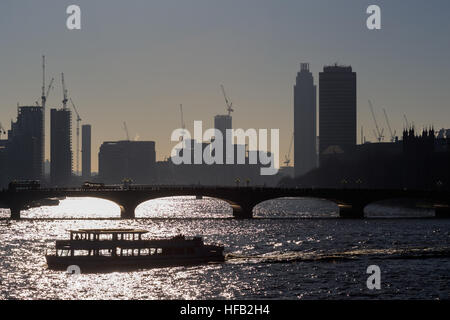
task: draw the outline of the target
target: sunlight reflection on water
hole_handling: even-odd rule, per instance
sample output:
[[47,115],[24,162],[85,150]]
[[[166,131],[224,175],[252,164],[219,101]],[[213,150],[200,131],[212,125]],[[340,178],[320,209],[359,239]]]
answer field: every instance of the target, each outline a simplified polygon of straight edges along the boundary
[[[78,218],[119,218],[119,207],[111,201],[88,198],[63,200],[59,206],[29,209],[23,213],[24,220],[10,222],[0,221],[0,299],[180,299],[285,298],[324,298],[355,297],[410,298],[413,291],[416,298],[448,298],[448,289],[450,263],[448,257],[423,260],[406,259],[371,260],[374,251],[389,255],[393,248],[428,248],[432,253],[450,241],[450,222],[446,220],[416,220],[375,219],[357,220],[323,219],[260,219],[264,217],[329,217],[338,214],[334,205],[326,201],[287,199],[263,203],[254,210],[258,220],[231,220],[232,212],[227,203],[209,198],[198,200],[193,197],[178,197],[153,200],[142,204],[136,209],[137,220],[78,220]],[[200,235],[208,242],[224,244],[226,254],[236,257],[223,264],[155,269],[118,273],[69,275],[47,269],[44,256],[45,250],[54,248],[55,239],[67,239],[67,230],[82,228],[137,228],[149,230],[148,237],[167,237],[182,233],[188,236]],[[379,292],[367,292],[365,286],[365,269],[369,263],[380,264],[390,286]],[[305,256],[320,257],[335,252],[356,257],[357,252],[359,259],[336,263],[323,261],[302,262],[297,259]],[[8,210],[1,210],[3,216],[8,216]],[[55,218],[76,218],[63,221]]]

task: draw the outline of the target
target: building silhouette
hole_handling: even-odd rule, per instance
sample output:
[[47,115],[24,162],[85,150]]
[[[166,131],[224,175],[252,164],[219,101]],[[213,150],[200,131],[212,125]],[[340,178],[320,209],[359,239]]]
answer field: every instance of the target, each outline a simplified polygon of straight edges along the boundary
[[222,133],[223,137],[225,138],[227,129],[232,129],[232,119],[231,115],[216,115],[214,118],[214,128],[218,130]]
[[331,66],[325,66],[323,72],[319,72],[319,151],[320,163],[330,155],[334,154],[347,152],[356,145],[357,136],[356,125],[357,118],[356,95],[356,73],[352,71],[352,66],[344,66],[335,65]]
[[435,134],[433,129],[423,130],[422,134],[417,135],[414,128],[410,128],[409,130],[403,130],[403,173],[404,187],[411,189],[429,189],[433,184],[433,167],[437,164],[434,160],[435,145],[436,141]]
[[60,187],[69,185],[71,183],[72,175],[72,157],[71,134],[71,111],[65,107],[61,109],[52,109],[50,114],[51,118],[50,149],[51,162],[50,169],[50,177],[51,185]]
[[43,108],[39,106],[23,106],[18,108],[18,114],[16,122],[11,122],[11,128],[8,132],[8,140],[6,144],[8,162],[8,180],[41,180],[43,176],[43,172],[44,146],[43,141],[44,137],[43,122]]
[[219,131],[221,132],[223,141],[223,163],[226,163],[226,155],[227,157],[226,148],[227,144],[232,144],[231,137],[230,133],[226,133],[228,129],[232,129],[232,119],[231,115],[216,115],[214,118],[214,128]]
[[301,68],[297,75],[296,82],[294,86],[294,164],[295,176],[299,176],[304,174],[315,168],[317,163],[316,144],[317,135],[316,124],[316,88],[312,74],[309,69],[309,63],[301,63]]
[[143,184],[150,184],[155,182],[156,176],[156,162],[155,141],[118,141],[116,142],[105,142],[101,145],[99,153],[99,181],[106,183],[122,183],[124,179],[131,179],[134,183]]
[[7,144],[7,140],[0,140],[0,189],[6,187],[8,183],[8,161]]
[[82,177],[85,179],[90,179],[91,175],[91,125],[86,124],[82,126]]

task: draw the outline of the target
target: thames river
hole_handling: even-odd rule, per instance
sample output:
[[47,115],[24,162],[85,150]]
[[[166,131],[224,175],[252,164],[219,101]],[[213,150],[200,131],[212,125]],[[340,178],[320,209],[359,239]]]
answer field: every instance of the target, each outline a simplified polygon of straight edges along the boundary
[[[434,213],[425,209],[390,208],[382,206],[367,208],[367,220],[345,220],[337,218],[337,208],[329,202],[309,199],[282,199],[264,203],[255,209],[255,220],[234,220],[230,207],[224,202],[208,198],[201,200],[190,197],[179,197],[149,201],[138,207],[135,220],[119,220],[119,207],[109,201],[87,198],[62,200],[59,206],[36,208],[23,212],[21,221],[0,220],[0,299],[449,299],[450,287],[450,220],[429,218]],[[125,272],[71,275],[46,269],[45,250],[53,248],[55,239],[67,239],[67,230],[80,228],[141,228],[149,231],[148,237],[167,237],[182,233],[187,236],[201,235],[206,242],[224,244],[226,256],[226,263],[184,267],[164,268]],[[367,269],[372,264],[381,268],[381,290],[369,290],[366,285]],[[0,208],[0,216],[8,218],[8,211]]]

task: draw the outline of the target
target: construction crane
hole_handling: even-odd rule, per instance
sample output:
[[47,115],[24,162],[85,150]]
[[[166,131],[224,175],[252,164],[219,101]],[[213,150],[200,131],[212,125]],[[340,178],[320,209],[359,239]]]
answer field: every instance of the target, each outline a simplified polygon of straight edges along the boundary
[[[42,122],[43,133],[42,140],[42,150],[45,155],[45,131],[46,123],[45,125],[46,113],[46,103],[51,89],[53,84],[54,78],[51,79],[47,92],[45,92],[46,86],[45,88],[46,70],[46,64],[45,55],[43,55],[42,58],[42,86],[41,99],[42,115],[43,113]],[[44,166],[41,167],[44,168]]]
[[408,120],[405,114],[403,115],[404,117],[405,122],[406,126],[406,129],[409,129],[410,128]]
[[72,99],[71,97],[70,100],[70,101],[75,112],[77,117],[76,122],[77,120],[76,134],[77,138],[76,149],[76,170],[77,176],[79,173],[79,163],[80,147],[79,149],[80,141],[80,124],[82,120]]
[[183,108],[182,104],[180,104],[180,108],[181,122],[181,127],[184,131],[185,129],[185,125],[183,112]]
[[45,113],[46,103],[48,99],[48,97],[54,81],[54,78],[52,78],[47,89],[47,91],[45,91],[45,78],[46,74],[45,72],[46,68],[45,55],[43,55],[42,58],[42,69],[43,73],[42,84],[41,103],[43,109],[44,119],[45,121]]
[[228,115],[229,117],[231,114],[231,112],[234,112],[234,109],[232,108],[233,104],[228,98],[226,94],[225,89],[223,85],[221,85],[222,92],[226,103]]
[[369,105],[376,129],[376,131],[375,136],[378,141],[379,142],[383,141],[384,136],[383,133],[384,129],[383,129],[380,131],[375,115],[373,108],[372,102],[369,100],[368,99]]
[[67,90],[65,85],[64,74],[63,72],[61,75],[62,84],[63,94],[63,99],[62,101],[63,105],[63,109],[66,109],[67,107],[67,101],[68,103],[67,94]]
[[391,142],[395,142],[396,136],[396,130],[392,131],[392,129],[390,125],[389,119],[386,111],[384,107],[383,110],[383,111],[385,118],[385,119],[388,129],[390,133],[390,140]]
[[42,67],[43,71],[42,76],[42,94],[41,92],[42,107],[46,106],[45,105],[46,98],[45,95],[45,55],[43,55],[42,58]]
[[[50,93],[50,91],[53,87],[54,78],[52,78],[49,84],[48,88],[46,92],[45,99],[46,102]],[[45,104],[44,105],[45,107]]]
[[43,55],[42,58],[42,86],[41,101],[41,105],[43,109],[44,117],[44,121],[45,119],[45,111],[46,103],[49,93],[50,89],[52,86],[54,80],[52,77],[52,81],[51,79],[47,92],[45,91],[46,87],[45,84],[46,72],[46,64],[45,55]]
[[361,128],[361,132],[360,136],[361,144],[364,144],[364,129],[362,125]]
[[185,130],[186,126],[185,125],[183,111],[183,107],[181,103],[180,106],[180,111],[181,121],[182,135],[181,140],[183,140],[185,134]]
[[289,154],[285,155],[285,159],[284,163],[286,167],[288,167],[290,163],[290,158],[293,142],[294,138],[294,134],[293,132],[291,139],[288,153]]
[[123,122],[123,127],[125,131],[127,139],[127,141],[130,141],[128,129],[126,123],[127,122]]

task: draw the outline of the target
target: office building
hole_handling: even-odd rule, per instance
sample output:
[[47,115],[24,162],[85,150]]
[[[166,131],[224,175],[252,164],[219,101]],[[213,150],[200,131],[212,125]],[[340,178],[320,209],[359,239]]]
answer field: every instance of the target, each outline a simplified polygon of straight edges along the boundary
[[64,187],[70,184],[72,176],[72,157],[71,134],[71,111],[65,107],[61,109],[51,109],[51,114],[50,153],[51,158],[50,173],[50,179],[52,186]]
[[18,114],[16,122],[11,122],[11,128],[8,132],[7,153],[8,151],[8,179],[25,180],[41,180],[43,175],[44,144],[43,143],[44,136],[43,123],[43,108],[39,106],[22,106],[18,108]]
[[[223,163],[226,163],[226,148],[227,144],[233,144],[232,138],[230,134],[228,132],[227,134],[227,129],[232,129],[232,119],[231,115],[216,115],[214,118],[214,128],[222,133],[223,145]],[[230,161],[232,161],[231,158]]]
[[320,158],[320,162],[331,155],[337,153],[344,153],[352,149],[356,144],[357,127],[356,124],[357,118],[356,95],[356,73],[352,71],[352,66],[344,66],[335,65],[331,66],[325,66],[323,72],[319,72],[319,129],[320,143],[319,148]]
[[99,181],[106,183],[121,183],[125,179],[131,179],[133,183],[142,184],[150,184],[155,182],[156,176],[156,159],[155,142],[151,141],[118,141],[116,142],[105,142],[101,145],[99,153]]
[[294,173],[296,177],[304,174],[315,168],[317,163],[316,144],[317,135],[316,124],[316,88],[312,74],[309,69],[309,64],[302,62],[300,71],[297,75],[296,82],[294,86]]
[[226,135],[226,130],[228,129],[232,129],[232,117],[229,115],[216,115],[214,118],[214,128],[220,131],[224,138]]

